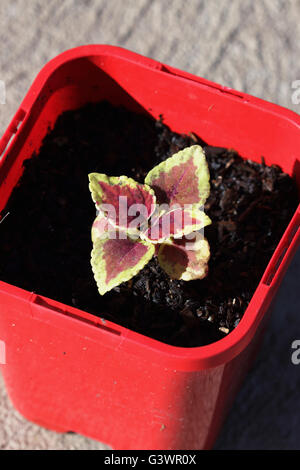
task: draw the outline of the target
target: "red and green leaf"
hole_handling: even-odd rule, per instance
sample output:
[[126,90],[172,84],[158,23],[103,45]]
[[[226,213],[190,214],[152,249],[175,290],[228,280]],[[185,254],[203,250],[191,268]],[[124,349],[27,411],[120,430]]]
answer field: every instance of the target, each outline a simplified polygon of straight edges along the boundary
[[150,260],[153,256],[155,251],[154,245],[140,239],[136,240],[130,238],[127,233],[107,224],[106,230],[101,230],[101,236],[98,236],[98,229],[99,218],[98,223],[94,223],[92,232],[93,248],[91,258],[91,262],[94,275],[98,288],[100,294],[103,295],[114,287],[130,279],[138,273]]
[[181,205],[190,204],[199,206],[203,205],[209,195],[210,189],[209,177],[209,172],[203,149],[198,145],[194,145],[183,150],[177,153],[152,169],[145,178],[145,183],[154,189],[159,204],[166,203],[170,205],[177,204]]
[[170,278],[187,281],[198,279],[202,279],[208,274],[208,263],[210,256],[210,252],[209,245],[206,239],[196,232],[195,233],[195,240],[191,240],[185,237],[179,240],[174,240],[174,239],[160,245],[158,252],[158,260],[161,266],[170,277]]
[[139,216],[139,224],[141,224],[150,217],[155,209],[156,201],[154,191],[146,184],[140,184],[132,179],[125,176],[115,177],[110,177],[104,174],[96,173],[90,173],[89,178],[90,183],[89,187],[94,201],[98,210],[107,214],[107,216],[116,227],[129,229],[133,225]]
[[141,237],[153,243],[161,243],[171,237],[179,238],[192,232],[203,228],[211,223],[210,219],[204,212],[197,209],[178,207],[174,209],[153,217],[148,222],[148,227],[141,235]]

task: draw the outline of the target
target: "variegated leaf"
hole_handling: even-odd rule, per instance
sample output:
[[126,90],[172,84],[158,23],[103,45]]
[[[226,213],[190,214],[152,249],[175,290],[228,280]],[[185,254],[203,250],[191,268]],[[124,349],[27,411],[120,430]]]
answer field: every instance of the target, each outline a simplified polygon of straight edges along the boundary
[[155,251],[154,245],[148,242],[138,239],[132,239],[126,232],[111,226],[108,221],[106,227],[99,227],[102,216],[98,216],[93,226],[92,232],[93,248],[91,258],[92,268],[99,292],[102,295],[109,291],[114,287],[130,279],[138,273],[150,260],[153,256]]
[[115,177],[110,177],[104,174],[96,173],[90,173],[89,178],[90,183],[89,187],[94,201],[98,210],[106,214],[112,224],[119,228],[134,229],[146,221],[152,214],[155,209],[156,199],[154,192],[148,185],[138,183],[132,179],[125,176]]
[[210,252],[209,245],[206,239],[201,236],[197,237],[197,231],[196,234],[196,241],[192,241],[185,238],[178,240],[170,240],[167,242],[160,245],[158,252],[158,260],[161,266],[171,278],[181,280],[188,281],[198,279],[202,279],[208,274],[208,263],[210,256]]
[[210,218],[202,211],[196,208],[192,209],[178,207],[174,209],[149,219],[147,228],[141,235],[142,238],[150,241],[153,243],[161,243],[171,237],[179,238],[194,231],[203,229],[207,225],[211,224]]
[[199,145],[195,145],[178,152],[152,169],[145,178],[145,183],[154,189],[159,204],[166,203],[170,205],[177,204],[183,206],[186,204],[192,204],[199,207],[203,205],[209,195],[210,189],[210,185],[209,180],[210,176],[208,167],[203,149]]

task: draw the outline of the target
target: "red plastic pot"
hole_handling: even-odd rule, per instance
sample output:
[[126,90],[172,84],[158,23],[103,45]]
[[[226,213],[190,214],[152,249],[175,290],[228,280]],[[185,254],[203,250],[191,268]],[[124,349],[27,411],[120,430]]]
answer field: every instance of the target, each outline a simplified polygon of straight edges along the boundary
[[[255,353],[270,313],[270,307],[285,272],[300,242],[300,207],[299,205],[267,268],[240,323],[235,330],[222,340],[205,347],[189,348],[174,347],[141,335],[82,311],[0,281],[0,363],[8,393],[17,410],[28,419],[57,431],[73,431],[101,441],[116,449],[194,449],[211,448],[227,411]],[[0,153],[4,155],[0,164],[0,210],[4,209],[8,199],[22,172],[22,162],[38,150],[45,134],[61,112],[79,107],[87,102],[107,99],[115,104],[122,104],[133,110],[145,110],[157,118],[163,112],[165,122],[174,130],[180,132],[195,132],[212,145],[236,148],[244,158],[258,160],[263,154],[267,164],[279,164],[289,175],[294,175],[300,188],[300,117],[291,111],[221,86],[117,47],[95,45],[77,48],[64,53],[47,64],[38,75],[0,142]]]

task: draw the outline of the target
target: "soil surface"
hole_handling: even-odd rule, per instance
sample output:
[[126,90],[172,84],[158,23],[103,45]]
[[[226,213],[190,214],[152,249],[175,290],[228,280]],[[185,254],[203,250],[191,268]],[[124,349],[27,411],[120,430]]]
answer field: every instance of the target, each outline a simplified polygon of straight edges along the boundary
[[[194,134],[180,135],[171,131],[162,121],[155,121],[150,116],[138,114],[102,102],[85,106],[79,110],[66,112],[59,117],[53,130],[49,130],[37,155],[25,162],[25,171],[3,214],[10,213],[0,225],[0,279],[7,282],[86,311],[172,345],[190,347],[205,345],[222,338],[236,327],[243,315],[270,258],[297,206],[298,196],[295,181],[276,166],[266,167],[263,158],[261,164],[243,160],[234,150],[210,146]],[[211,177],[211,193],[204,208],[214,223],[205,229],[205,235],[210,244],[211,254],[208,276],[203,280],[186,282],[171,280],[160,267],[155,258],[130,281],[119,286],[103,296],[99,295],[90,265],[91,240],[90,231],[96,213],[88,187],[88,172],[99,172],[114,176],[123,174],[142,182],[150,169],[176,152],[196,143],[204,147]]]

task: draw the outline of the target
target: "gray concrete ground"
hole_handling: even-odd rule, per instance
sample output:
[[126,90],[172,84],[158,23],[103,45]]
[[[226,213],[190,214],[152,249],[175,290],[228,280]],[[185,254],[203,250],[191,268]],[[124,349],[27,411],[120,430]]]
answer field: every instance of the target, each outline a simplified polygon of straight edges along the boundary
[[[6,104],[0,104],[0,135],[3,133],[32,81],[45,62],[64,50],[79,45],[97,43],[118,45],[228,86],[263,98],[299,112],[300,104],[292,102],[293,82],[300,79],[299,45],[300,41],[300,2],[296,0],[191,0],[187,2],[179,0],[64,0],[1,0],[0,7],[0,78],[6,85]],[[300,338],[299,296],[300,256],[299,251],[282,286],[269,329],[255,367],[245,381],[216,445],[216,449],[300,449],[300,415],[298,393],[300,382],[300,366],[291,364],[292,341]],[[11,406],[0,378],[0,449],[103,449],[101,444],[77,435],[61,435],[46,430],[24,420]]]

